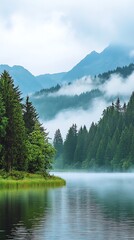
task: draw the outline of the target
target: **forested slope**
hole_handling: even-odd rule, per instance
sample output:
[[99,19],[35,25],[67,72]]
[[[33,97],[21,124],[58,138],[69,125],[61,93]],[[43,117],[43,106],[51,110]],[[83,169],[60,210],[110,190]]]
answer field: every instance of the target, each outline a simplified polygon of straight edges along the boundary
[[56,146],[57,152],[56,167],[79,169],[83,169],[105,171],[105,170],[112,171],[125,171],[134,167],[134,91],[127,105],[125,104],[121,107],[119,97],[117,101],[110,106],[106,108],[103,112],[102,118],[100,120],[97,124],[92,123],[89,131],[84,127],[77,131],[77,126],[74,124],[69,130],[66,137],[65,141],[63,143],[62,137],[59,130],[55,132],[54,143],[55,148]]

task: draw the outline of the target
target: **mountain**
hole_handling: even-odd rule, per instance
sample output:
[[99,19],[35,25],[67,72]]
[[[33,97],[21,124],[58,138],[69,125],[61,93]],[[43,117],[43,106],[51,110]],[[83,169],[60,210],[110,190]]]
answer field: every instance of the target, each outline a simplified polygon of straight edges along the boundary
[[[116,95],[110,96],[112,95],[107,95],[103,88],[105,84],[109,82],[111,78],[111,74],[113,76],[120,76],[124,81],[127,85],[127,79],[134,71],[134,64],[130,64],[129,66],[121,67],[117,67],[116,70],[106,72],[102,74],[99,74],[97,78],[93,77],[92,78],[92,84],[87,82],[86,79],[82,81],[81,80],[77,80],[72,83],[69,83],[61,86],[59,85],[52,87],[48,89],[43,89],[37,92],[31,96],[31,100],[36,108],[38,112],[41,119],[44,120],[50,120],[55,118],[57,114],[58,114],[63,111],[68,110],[74,111],[77,109],[82,109],[86,111],[87,109],[92,108],[92,104],[96,98],[97,102],[98,102],[103,99],[105,102],[110,103],[113,101],[117,101],[116,100],[118,96],[122,102],[127,101],[129,94],[124,96],[123,93]],[[80,89],[78,88],[84,89],[85,89],[82,93],[78,94],[79,93],[70,95],[69,93],[73,92],[73,89]],[[67,89],[66,90],[68,89],[68,96],[66,91],[63,90]],[[131,87],[133,92],[133,89],[134,83]],[[86,88],[83,88],[83,86],[86,86]],[[109,89],[110,87],[112,85],[109,85]],[[117,78],[119,77],[114,77]]]
[[15,86],[19,86],[20,89],[23,94],[24,95],[28,95],[26,94],[32,93],[39,90],[43,88],[43,87],[38,81],[34,75],[33,75],[27,70],[24,67],[16,65],[12,67],[11,67],[7,65],[0,65],[0,74],[5,70],[9,72],[9,73],[12,77],[14,80]]
[[81,61],[74,67],[68,72],[63,76],[62,81],[67,81],[69,82],[73,80],[81,78],[81,77],[91,75],[89,76],[94,76],[110,70],[113,70],[118,67],[122,67],[131,63],[134,63],[134,55],[131,54],[132,49],[130,47],[114,45],[111,45],[106,48],[100,53],[98,53],[94,51],[89,54]]
[[45,74],[37,76],[36,77],[36,78],[41,85],[45,88],[49,88],[55,86],[57,84],[61,83],[64,76],[65,76],[66,72],[60,72],[62,73],[49,74]]
[[134,50],[129,47],[113,45],[110,45],[110,46],[106,48],[100,53],[98,53],[94,51],[89,54],[68,72],[64,72],[52,74],[47,74],[36,76],[32,75],[28,70],[21,66],[15,66],[11,67],[7,65],[0,65],[0,73],[1,73],[5,70],[7,70],[14,80],[16,86],[18,85],[23,95],[26,95],[31,93],[36,92],[44,88],[49,88],[57,85],[58,84],[68,83],[73,81],[73,80],[81,78],[88,75],[93,76],[104,73],[105,72],[116,69],[118,67],[122,67],[131,63],[134,63],[134,55],[130,53]]

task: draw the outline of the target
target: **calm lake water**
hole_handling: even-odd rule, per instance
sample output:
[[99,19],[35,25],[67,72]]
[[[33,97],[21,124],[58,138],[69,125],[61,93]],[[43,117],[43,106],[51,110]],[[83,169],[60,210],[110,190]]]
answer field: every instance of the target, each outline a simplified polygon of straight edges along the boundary
[[102,174],[80,173],[55,173],[67,180],[67,187],[51,189],[10,190],[0,190],[0,240],[10,239],[17,240],[96,240],[113,240],[134,239],[134,174]]

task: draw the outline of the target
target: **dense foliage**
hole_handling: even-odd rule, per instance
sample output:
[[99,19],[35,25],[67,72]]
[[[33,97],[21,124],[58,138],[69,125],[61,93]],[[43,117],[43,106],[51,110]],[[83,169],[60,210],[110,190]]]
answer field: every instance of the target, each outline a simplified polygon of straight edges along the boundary
[[126,78],[132,74],[134,70],[134,64],[132,63],[133,64],[128,65],[130,66],[118,67],[114,70],[106,72],[102,74],[99,74],[98,77],[99,78],[101,83],[102,83],[109,79],[112,74],[120,75],[122,78]]
[[32,172],[33,173],[38,171],[42,172],[47,173],[47,170],[51,168],[52,164],[52,160],[54,153],[54,149],[48,141],[47,134],[39,122],[37,113],[31,102],[29,101],[29,97],[26,98],[25,104],[22,104],[21,94],[18,88],[19,87],[15,87],[13,81],[8,72],[4,71],[0,78],[0,169],[4,170],[8,172],[15,170]]
[[[69,130],[63,145],[62,151],[60,154],[63,160],[62,164],[63,168],[73,168],[93,170],[97,170],[120,171],[125,171],[129,169],[134,167],[134,93],[133,93],[127,105],[125,104],[121,106],[119,97],[116,102],[103,111],[102,117],[96,125],[93,122],[88,132],[85,126],[78,131],[77,130],[77,126],[73,125]],[[57,163],[60,157],[57,155]]]

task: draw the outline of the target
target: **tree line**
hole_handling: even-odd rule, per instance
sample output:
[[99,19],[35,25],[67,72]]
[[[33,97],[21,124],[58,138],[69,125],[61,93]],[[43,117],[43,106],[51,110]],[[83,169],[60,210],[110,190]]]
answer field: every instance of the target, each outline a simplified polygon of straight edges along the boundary
[[74,169],[84,169],[100,171],[125,171],[134,167],[134,91],[127,105],[125,104],[121,106],[119,97],[117,101],[103,111],[102,117],[98,123],[92,123],[89,131],[85,126],[77,130],[76,124],[73,124],[68,131],[65,139],[63,142],[62,136],[59,129],[55,133],[53,142],[55,147],[57,151],[56,156],[56,161],[55,168]]
[[76,109],[77,108],[88,109],[90,105],[92,108],[92,104],[93,100],[102,96],[103,96],[102,92],[98,89],[94,89],[89,92],[86,92],[79,95],[69,96],[65,95],[57,96],[52,96],[48,94],[44,93],[47,91],[43,91],[43,93],[34,95],[31,98],[31,100],[38,111],[41,118],[42,119],[49,120],[54,118],[60,111],[74,108]]
[[52,166],[52,159],[55,151],[53,146],[49,143],[48,139],[48,135],[46,131],[39,122],[38,115],[35,109],[27,96],[25,103],[22,103],[21,93],[18,87],[15,87],[12,79],[7,71],[4,71],[0,77],[0,169],[9,172],[13,170],[25,171],[33,173],[38,172],[43,172],[45,175]]
[[100,79],[100,83],[103,83],[107,81],[111,76],[111,75],[115,74],[120,76],[125,79],[126,78],[128,77],[133,73],[134,69],[134,64],[132,63],[127,66],[119,67],[118,67],[114,70],[113,70],[106,72],[103,73],[98,75],[97,77]]

